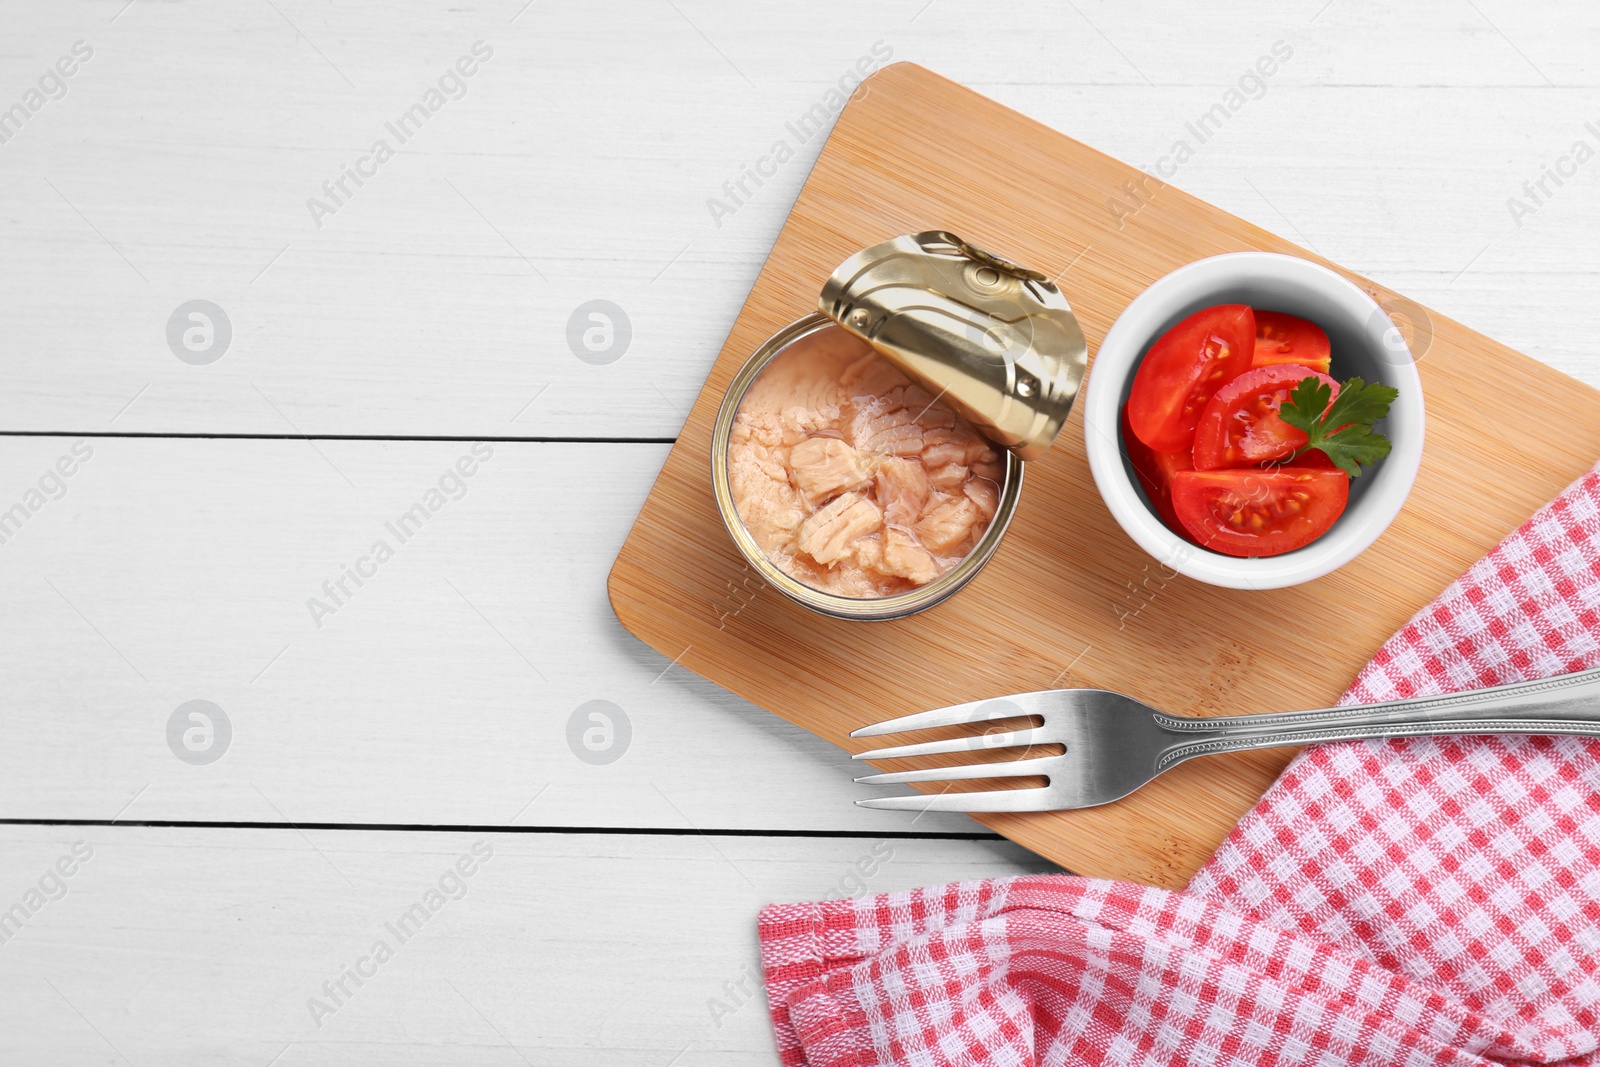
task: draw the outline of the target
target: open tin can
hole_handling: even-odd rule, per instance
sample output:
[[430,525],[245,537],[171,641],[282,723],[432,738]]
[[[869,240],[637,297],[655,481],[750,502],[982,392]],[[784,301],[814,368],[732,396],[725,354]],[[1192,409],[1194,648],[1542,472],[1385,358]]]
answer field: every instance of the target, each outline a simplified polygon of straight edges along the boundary
[[[884,620],[903,617],[942,601],[970,581],[996,551],[1020,500],[1025,462],[1045,454],[1068,418],[1087,366],[1084,335],[1064,295],[1046,276],[991,255],[944,231],[933,231],[897,237],[852,255],[830,276],[819,297],[819,311],[790,323],[758,346],[732,380],[714,422],[710,452],[714,494],[725,526],[750,567],[786,596],[818,612],[843,619]],[[882,596],[847,596],[812,587],[771,560],[742,518],[729,473],[729,450],[736,419],[753,384],[780,355],[838,329],[857,337],[994,446],[999,455],[998,491],[988,525],[957,563],[920,585]]]

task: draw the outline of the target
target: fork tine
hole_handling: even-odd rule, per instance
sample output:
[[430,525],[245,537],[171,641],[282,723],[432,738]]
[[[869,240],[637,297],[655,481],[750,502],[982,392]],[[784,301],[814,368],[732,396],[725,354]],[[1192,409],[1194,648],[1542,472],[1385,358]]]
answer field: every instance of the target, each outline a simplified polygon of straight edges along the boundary
[[917,782],[1015,777],[1047,774],[1050,768],[1059,765],[1060,756],[1047,756],[1028,759],[972,765],[952,766],[874,774],[854,779],[857,783],[880,784],[893,784]]
[[866,737],[915,730],[972,723],[1037,714],[1022,707],[1012,699],[1000,698],[972,702],[902,716],[866,726],[851,732],[852,737]]
[[986,734],[875,749],[851,755],[853,760],[876,760],[1000,748],[1018,747],[1047,742],[1043,728],[1027,728],[999,734]]
[[1051,799],[1055,793],[1048,787],[1037,788],[900,796],[859,800],[854,802],[859,806],[879,809],[946,812],[1015,812],[1051,810],[1061,807],[1060,801]]

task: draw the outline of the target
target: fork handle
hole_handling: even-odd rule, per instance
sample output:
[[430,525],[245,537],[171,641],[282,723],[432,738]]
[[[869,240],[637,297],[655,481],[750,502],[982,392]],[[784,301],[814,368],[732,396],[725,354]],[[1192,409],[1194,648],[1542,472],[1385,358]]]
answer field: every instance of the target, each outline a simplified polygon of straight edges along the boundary
[[1158,772],[1192,757],[1235,751],[1350,740],[1495,733],[1586,736],[1600,738],[1600,668],[1546,679],[1515,683],[1452,694],[1319,710],[1201,719],[1155,714],[1159,727],[1177,736],[1157,761]]

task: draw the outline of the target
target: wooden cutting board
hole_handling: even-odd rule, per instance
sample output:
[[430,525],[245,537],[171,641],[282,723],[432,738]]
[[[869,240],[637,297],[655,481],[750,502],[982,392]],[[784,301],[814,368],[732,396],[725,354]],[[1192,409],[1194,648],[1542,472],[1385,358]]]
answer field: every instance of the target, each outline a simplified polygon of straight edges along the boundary
[[[745,566],[721,524],[709,487],[709,429],[728,382],[749,353],[780,326],[812,310],[826,276],[850,253],[898,234],[944,228],[1006,258],[1055,275],[1078,315],[1093,353],[1117,314],[1147,285],[1178,266],[1217,253],[1257,249],[1328,261],[922,68],[902,62],[868,78],[843,111],[767,260],[609,577],[610,598],[623,625],[670,659],[847,749],[870,747],[847,737],[852,728],[897,714],[1021,691],[1078,685],[1120,690],[1172,712],[1209,716],[1329,705],[1386,638],[1470,564],[1600,457],[1600,392],[1436,314],[1420,367],[1427,408],[1427,445],[1414,491],[1396,522],[1369,551],[1333,575],[1299,587],[1269,592],[1224,590],[1170,575],[1122,533],[1097,494],[1085,459],[1081,413],[1075,412],[1049,455],[1030,464],[1020,509],[995,558],[972,583],[938,608],[892,623],[844,622],[810,613],[763,585]],[[1122,802],[1085,811],[977,816],[980,822],[1077,873],[1181,888],[1278,774],[1293,753],[1282,750],[1201,759],[1182,765]],[[1330,263],[1382,302],[1395,294]],[[1548,400],[1559,395],[1564,415],[1548,418]]]

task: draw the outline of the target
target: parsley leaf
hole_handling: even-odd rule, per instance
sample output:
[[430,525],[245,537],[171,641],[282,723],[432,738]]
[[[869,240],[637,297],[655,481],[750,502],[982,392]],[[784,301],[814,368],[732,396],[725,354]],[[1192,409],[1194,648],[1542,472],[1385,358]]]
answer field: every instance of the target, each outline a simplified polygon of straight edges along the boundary
[[1359,376],[1346,380],[1330,407],[1331,388],[1317,377],[1307,377],[1296,385],[1277,413],[1284,422],[1307,433],[1309,443],[1295,453],[1295,457],[1314,449],[1324,452],[1333,463],[1351,477],[1361,476],[1360,464],[1374,464],[1390,452],[1392,443],[1385,437],[1372,432],[1372,425],[1385,416],[1399,391],[1379,383],[1367,384]]

